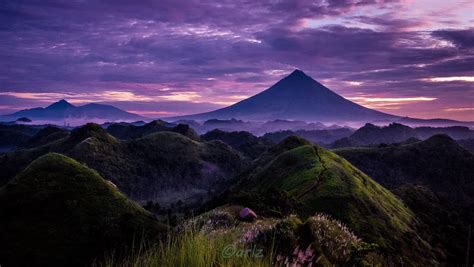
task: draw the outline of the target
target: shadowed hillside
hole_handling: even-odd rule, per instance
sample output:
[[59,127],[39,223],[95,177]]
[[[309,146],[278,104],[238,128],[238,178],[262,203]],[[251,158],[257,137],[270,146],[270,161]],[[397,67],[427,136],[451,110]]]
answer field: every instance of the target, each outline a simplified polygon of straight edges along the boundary
[[333,142],[342,138],[350,136],[353,132],[353,130],[349,128],[338,128],[334,129],[312,130],[301,130],[293,131],[289,130],[281,131],[266,133],[263,137],[267,139],[271,140],[275,142],[281,142],[286,138],[293,135],[298,136],[312,142],[316,144],[329,144]]
[[267,149],[275,143],[270,141],[265,138],[260,138],[255,136],[248,132],[243,131],[235,132],[227,132],[216,129],[201,136],[202,139],[208,141],[215,140],[219,140],[229,145],[235,149],[241,152],[248,157],[253,159],[257,157],[261,154]]
[[114,250],[118,256],[144,237],[150,240],[157,240],[168,228],[158,223],[151,214],[126,198],[109,182],[105,180],[96,172],[65,156],[58,154],[47,154],[33,162],[13,180],[0,190],[0,243],[3,244],[0,253],[0,262],[6,266],[87,266],[94,260],[104,256],[106,252]]
[[106,129],[108,133],[117,138],[124,139],[134,139],[142,137],[157,132],[168,131],[180,133],[194,140],[198,140],[199,138],[196,132],[186,124],[180,124],[176,125],[159,120],[155,120],[151,122],[140,126],[124,123],[116,123],[109,125]]
[[420,127],[412,128],[408,126],[397,123],[393,123],[387,126],[381,127],[368,123],[349,136],[338,140],[331,144],[331,148],[366,146],[384,144],[399,143],[411,138],[415,138],[423,140],[437,134],[445,134],[454,139],[464,139],[474,137],[474,132],[467,127],[460,126],[444,127]]
[[159,132],[137,139],[122,141],[113,137],[98,125],[94,124],[88,124],[72,131],[69,136],[44,146],[33,149],[17,151],[0,156],[0,167],[4,170],[3,183],[10,179],[23,168],[36,158],[49,152],[58,152],[63,153],[96,170],[105,178],[113,182],[128,196],[135,200],[142,201],[154,200],[165,206],[180,200],[185,203],[194,203],[207,198],[210,192],[217,191],[227,184],[233,181],[234,175],[241,171],[247,161],[236,151],[229,146],[219,141],[203,142],[194,141],[181,134],[172,132]]
[[[393,145],[376,148],[349,148],[336,150],[336,152],[379,182],[399,195],[415,212],[422,221],[429,228],[431,243],[436,243],[449,262],[462,264],[466,251],[468,225],[474,223],[474,155],[464,149],[448,136],[444,135],[436,135],[426,140],[404,145]],[[473,256],[474,251],[470,251]]]

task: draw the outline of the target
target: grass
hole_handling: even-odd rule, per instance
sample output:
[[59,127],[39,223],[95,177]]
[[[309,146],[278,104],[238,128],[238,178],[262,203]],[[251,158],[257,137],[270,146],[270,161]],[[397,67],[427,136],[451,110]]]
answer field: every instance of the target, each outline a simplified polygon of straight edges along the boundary
[[151,214],[135,203],[129,200],[112,185],[101,177],[97,172],[84,166],[76,161],[61,154],[50,153],[37,159],[8,184],[0,190],[0,243],[9,245],[0,251],[0,261],[7,266],[52,265],[85,266],[93,259],[109,250],[123,251],[135,239],[147,238],[154,239],[167,232],[168,227],[158,223]]
[[[293,215],[282,219],[266,218],[261,218],[251,223],[239,221],[223,214],[231,214],[234,206],[225,206],[196,217],[181,226],[183,230],[179,234],[173,233],[162,243],[149,247],[142,245],[138,247],[124,259],[120,259],[111,254],[102,261],[93,266],[98,267],[116,267],[161,266],[168,267],[181,266],[185,267],[190,266],[204,267],[213,266],[309,266],[316,263],[320,266],[369,266],[362,263],[367,262],[377,263],[371,266],[381,266],[383,258],[377,253],[378,247],[374,244],[364,243],[343,224],[327,215],[323,214],[317,214],[307,219],[304,223],[297,217]],[[374,255],[381,259],[373,259]],[[226,220],[229,224],[222,224]]]
[[228,234],[224,234],[211,238],[196,230],[188,230],[178,235],[170,237],[162,243],[153,247],[147,247],[142,245],[126,259],[116,259],[114,255],[110,255],[101,263],[95,265],[98,267],[136,267],[140,266],[159,267],[186,267],[190,266],[197,267],[220,266],[224,267],[241,266],[253,266],[257,267],[264,266],[273,266],[272,261],[273,256],[272,251],[265,255],[260,253],[258,248],[235,244],[232,235]]
[[[254,207],[251,202],[245,204],[255,208],[257,212],[262,212],[259,208],[266,205],[271,207],[274,203],[273,198],[261,198],[262,192],[267,188],[271,187],[281,191],[296,203],[288,208],[297,208],[296,212],[304,218],[318,212],[329,214],[351,227],[364,241],[378,244],[383,251],[390,253],[396,253],[403,250],[411,254],[410,250],[415,251],[429,250],[431,249],[418,235],[413,225],[416,221],[414,214],[399,198],[342,158],[334,153],[323,148],[295,141],[295,146],[288,146],[265,158],[257,160],[259,164],[237,188],[242,196],[245,190],[251,196],[246,198],[259,200]],[[284,206],[281,210],[285,210]]]

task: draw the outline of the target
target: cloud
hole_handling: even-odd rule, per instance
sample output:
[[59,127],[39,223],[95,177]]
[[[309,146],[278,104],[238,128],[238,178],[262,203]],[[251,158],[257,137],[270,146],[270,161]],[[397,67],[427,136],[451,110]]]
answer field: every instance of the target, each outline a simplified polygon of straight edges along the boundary
[[455,45],[455,46],[460,48],[463,49],[473,49],[474,47],[474,29],[469,29],[465,30],[444,30],[434,31],[432,36],[436,37],[449,41]]
[[[219,106],[232,103],[265,89],[295,68],[300,68],[318,80],[326,81],[330,88],[345,96],[354,97],[356,91],[374,98],[389,90],[391,97],[406,98],[424,96],[439,99],[425,104],[440,110],[436,103],[441,102],[452,105],[461,95],[474,95],[473,85],[458,79],[441,83],[432,81],[441,77],[471,77],[474,60],[473,30],[462,8],[468,2],[459,0],[448,4],[444,1],[433,1],[427,8],[420,8],[419,4],[409,1],[346,0],[306,1],[297,0],[267,1],[197,1],[171,0],[138,2],[130,0],[102,1],[6,0],[0,7],[0,92],[49,94],[48,101],[63,95],[76,100],[156,102],[181,100],[175,103],[215,103]],[[46,99],[24,98],[40,106]],[[148,106],[148,112],[162,112],[158,105]],[[195,111],[206,111],[209,105],[197,105]],[[0,105],[12,107],[4,101],[0,97]],[[465,115],[474,120],[473,113]],[[186,110],[175,105],[176,110]],[[439,16],[444,9],[446,16]]]

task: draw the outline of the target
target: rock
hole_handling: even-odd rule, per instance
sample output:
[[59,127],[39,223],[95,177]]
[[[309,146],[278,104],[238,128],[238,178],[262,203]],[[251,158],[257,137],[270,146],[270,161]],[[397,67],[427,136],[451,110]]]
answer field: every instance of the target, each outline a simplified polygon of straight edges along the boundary
[[252,210],[249,208],[245,207],[239,212],[239,216],[241,220],[250,221],[252,221],[256,219],[257,217],[256,213]]

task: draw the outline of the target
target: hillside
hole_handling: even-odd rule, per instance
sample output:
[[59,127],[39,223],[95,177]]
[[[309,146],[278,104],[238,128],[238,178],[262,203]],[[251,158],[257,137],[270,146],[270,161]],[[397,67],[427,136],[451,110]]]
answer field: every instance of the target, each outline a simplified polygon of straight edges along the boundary
[[46,127],[40,130],[34,135],[21,145],[24,147],[31,148],[47,144],[66,137],[69,135],[69,131],[65,129],[56,127],[54,126],[46,126]]
[[458,143],[467,150],[474,154],[474,138],[470,138],[468,139],[458,140]]
[[0,243],[3,244],[0,253],[0,262],[6,266],[84,266],[114,250],[117,257],[128,248],[145,237],[149,240],[157,239],[167,228],[156,221],[153,216],[136,204],[127,199],[111,184],[94,171],[67,157],[59,154],[48,154],[34,161],[12,181],[0,190]]
[[432,257],[430,247],[420,238],[415,230],[417,223],[414,215],[397,197],[346,161],[335,154],[318,146],[314,146],[305,140],[295,137],[290,137],[268,150],[254,162],[253,167],[242,175],[242,180],[227,194],[226,201],[247,205],[264,214],[285,214],[296,212],[303,216],[309,216],[317,212],[323,212],[331,215],[345,223],[367,242],[374,242],[380,245],[386,253],[401,253],[405,258],[405,262],[415,261],[422,262]]
[[286,138],[293,135],[303,138],[316,144],[323,145],[332,143],[337,140],[350,136],[353,132],[353,130],[349,128],[338,128],[334,129],[310,130],[299,130],[293,131],[289,130],[273,132],[266,133],[263,137],[270,140],[274,142],[280,142]]
[[163,206],[168,206],[179,201],[191,205],[199,202],[233,181],[234,176],[246,166],[247,160],[229,146],[219,141],[201,142],[193,140],[181,134],[173,132],[160,132],[148,135],[142,138],[124,141],[114,138],[98,125],[94,124],[88,124],[73,130],[69,136],[44,146],[26,150],[21,150],[6,154],[0,156],[0,167],[3,171],[2,184],[9,180],[23,168],[36,158],[49,152],[58,152],[63,153],[96,170],[105,178],[116,184],[121,191],[131,198],[137,201],[157,201]]
[[390,125],[381,127],[368,123],[349,136],[335,141],[331,145],[332,148],[337,148],[361,146],[367,146],[381,144],[399,143],[411,138],[415,138],[423,140],[437,134],[445,134],[454,139],[464,139],[474,137],[474,131],[469,129],[468,127],[459,126],[443,127],[420,127],[412,128],[408,126],[397,123],[391,123]]
[[339,149],[334,151],[382,184],[398,194],[416,213],[431,230],[431,234],[444,249],[449,262],[462,264],[466,249],[465,244],[458,241],[466,238],[468,225],[474,223],[474,155],[461,147],[452,139],[445,135],[436,135],[426,140],[404,145],[392,145],[384,147],[370,148],[353,148]]
[[248,132],[243,131],[233,132],[227,132],[216,129],[201,135],[201,139],[208,141],[215,140],[219,140],[229,145],[251,159],[255,159],[267,149],[274,144],[274,143],[264,138],[260,138],[255,136]]
[[406,145],[398,146],[390,146],[379,148],[356,148],[339,149],[335,152],[343,157],[363,171],[385,186],[392,187],[407,183],[417,183],[426,185],[435,192],[442,193],[447,198],[459,201],[466,201],[470,203],[474,201],[474,181],[473,177],[474,169],[474,156],[456,143],[453,139],[445,135],[436,135],[426,140]]
[[0,153],[14,149],[23,145],[34,135],[42,128],[32,126],[16,124],[0,124]]
[[196,132],[186,124],[179,124],[177,125],[159,120],[154,120],[154,121],[138,126],[132,124],[124,123],[114,123],[110,125],[106,128],[107,132],[113,136],[120,139],[133,139],[140,138],[153,133],[165,131],[168,131],[180,133],[194,140],[198,140],[199,138]]

